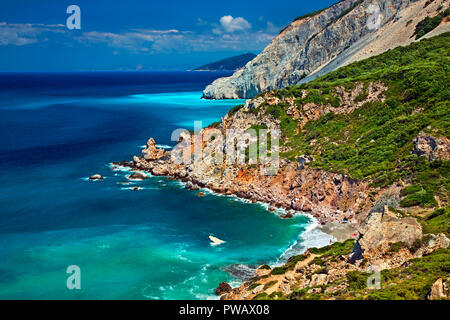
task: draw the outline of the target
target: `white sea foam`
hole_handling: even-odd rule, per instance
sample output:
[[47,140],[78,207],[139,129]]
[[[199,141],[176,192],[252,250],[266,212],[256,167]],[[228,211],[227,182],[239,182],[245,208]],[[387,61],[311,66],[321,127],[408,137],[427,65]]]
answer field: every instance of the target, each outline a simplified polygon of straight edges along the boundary
[[157,148],[162,149],[171,149],[174,147],[167,145],[158,145],[160,144],[156,145]]
[[326,246],[337,241],[335,238],[325,233],[320,229],[317,221],[313,216],[307,215],[310,219],[311,223],[308,224],[304,232],[300,235],[299,239],[294,242],[289,248],[284,251],[278,260],[275,265],[282,265],[289,257],[300,254],[304,253],[307,249],[315,247],[318,248]]
[[[121,190],[130,190],[135,191],[152,190],[160,190],[157,188],[143,187],[139,187],[133,186],[135,187],[122,187]],[[137,188],[139,189],[135,190],[133,189]]]
[[81,177],[83,178],[79,178],[84,181],[95,182],[100,182],[106,179],[107,179],[107,177],[103,177],[103,179],[90,179],[90,177]]

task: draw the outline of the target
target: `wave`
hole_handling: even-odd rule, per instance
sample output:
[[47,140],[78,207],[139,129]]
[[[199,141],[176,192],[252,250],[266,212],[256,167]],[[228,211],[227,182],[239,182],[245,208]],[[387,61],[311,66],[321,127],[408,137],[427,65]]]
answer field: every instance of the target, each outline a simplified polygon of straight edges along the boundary
[[298,255],[304,253],[307,249],[316,247],[317,248],[323,247],[328,245],[337,241],[334,237],[325,233],[319,228],[319,224],[317,220],[313,217],[307,214],[302,214],[309,217],[311,222],[307,225],[305,229],[301,234],[298,240],[297,240],[287,249],[283,252],[278,260],[275,265],[278,266],[284,263],[292,256]]

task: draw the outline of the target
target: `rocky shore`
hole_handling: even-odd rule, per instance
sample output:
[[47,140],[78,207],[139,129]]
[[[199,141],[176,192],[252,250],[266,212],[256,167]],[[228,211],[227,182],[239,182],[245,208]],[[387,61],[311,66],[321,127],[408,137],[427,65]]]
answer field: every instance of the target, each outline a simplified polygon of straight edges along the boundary
[[[307,250],[303,255],[292,257],[284,266],[272,268],[266,265],[259,266],[252,279],[245,282],[238,288],[217,291],[223,300],[298,299],[360,299],[367,296],[376,297],[377,290],[381,289],[381,271],[392,270],[401,274],[403,270],[410,277],[413,269],[418,258],[430,257],[449,247],[450,240],[443,234],[423,236],[420,224],[413,218],[404,218],[386,207],[383,212],[373,212],[364,223],[361,235],[355,243],[351,240],[331,245],[320,249],[314,248]],[[446,299],[450,278],[440,278],[433,283],[432,289],[422,294],[424,299]],[[400,285],[402,280],[400,275],[399,282],[392,281],[391,285]],[[384,279],[383,286],[386,288],[388,279]],[[226,288],[223,283],[219,288]]]
[[[254,165],[222,162],[216,164],[212,159],[217,150],[223,150],[223,140],[206,138],[218,132],[224,135],[232,131],[238,137],[254,126],[263,126],[269,129],[278,129],[280,122],[264,112],[252,112],[252,110],[282,103],[290,103],[293,107],[288,106],[288,112],[301,125],[330,112],[350,112],[358,106],[352,106],[352,100],[343,93],[343,101],[348,105],[338,109],[312,104],[306,105],[304,114],[294,114],[294,101],[282,101],[271,93],[249,101],[239,111],[227,113],[218,126],[204,128],[196,137],[187,132],[181,134],[177,146],[171,151],[158,149],[153,138],[149,139],[141,155],[134,156],[132,160],[116,164],[129,167],[136,171],[145,171],[157,176],[166,176],[183,181],[188,189],[207,188],[219,194],[234,195],[255,202],[262,202],[288,211],[308,213],[315,217],[322,226],[328,223],[347,223],[350,234],[365,219],[373,206],[380,197],[393,194],[398,196],[399,186],[394,185],[384,189],[370,187],[368,181],[353,179],[345,174],[335,173],[308,166],[311,157],[304,156],[298,157],[296,162],[281,158],[276,174],[268,175],[264,174],[264,164]],[[384,99],[382,92],[386,89],[381,83],[375,83],[368,86],[369,93],[365,101],[370,101],[375,98]],[[358,96],[363,87],[358,85],[350,95],[354,97]],[[173,160],[173,152],[180,159],[187,160],[181,164]],[[188,161],[200,154],[198,160]],[[284,147],[280,147],[280,151],[289,151]],[[330,231],[336,227],[323,229]],[[365,100],[358,103],[362,104]]]
[[[317,219],[322,230],[340,241],[323,248],[311,248],[303,254],[291,257],[282,267],[260,266],[250,280],[233,289],[223,283],[217,290],[222,299],[430,299],[447,297],[449,252],[448,167],[450,143],[441,119],[446,101],[436,105],[437,110],[424,107],[421,99],[416,101],[409,96],[411,83],[399,88],[389,72],[381,80],[375,63],[368,71],[377,73],[368,79],[352,78],[348,81],[320,82],[265,93],[231,110],[220,121],[193,134],[187,131],[180,133],[177,146],[169,152],[157,148],[154,140],[150,138],[142,154],[133,157],[133,161],[117,163],[138,172],[148,172],[156,176],[165,176],[182,181],[188,189],[197,190],[207,188],[217,193],[236,196],[253,201],[269,204],[269,212],[279,208],[285,209],[287,219],[295,212],[308,213]],[[259,132],[258,141],[265,140],[260,130],[267,130],[270,134],[269,156],[261,146],[257,149],[258,161],[252,162],[250,146],[254,140],[247,136],[249,130]],[[414,55],[421,45],[437,52],[446,36],[441,36],[403,50]],[[397,63],[395,54],[384,54],[383,63]],[[353,75],[363,67],[358,64],[343,70]],[[229,144],[246,162],[235,161]],[[383,272],[383,289],[375,292],[380,280],[379,272]],[[404,80],[402,74],[395,74],[397,82]],[[271,138],[281,133],[279,144]]]

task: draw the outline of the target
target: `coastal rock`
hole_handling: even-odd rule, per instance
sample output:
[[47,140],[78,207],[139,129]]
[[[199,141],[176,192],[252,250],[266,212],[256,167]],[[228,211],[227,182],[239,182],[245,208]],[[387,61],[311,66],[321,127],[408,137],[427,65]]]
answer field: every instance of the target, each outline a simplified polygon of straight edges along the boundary
[[146,179],[147,177],[147,175],[145,173],[141,172],[135,172],[129,176],[128,175],[128,179],[133,180],[137,180],[141,181]]
[[310,282],[308,286],[311,287],[320,286],[328,283],[326,274],[313,274]]
[[415,240],[422,238],[422,227],[417,221],[417,220],[411,217],[401,218],[390,212],[386,211],[385,213],[379,212],[372,212],[366,220],[361,229],[361,233],[362,235],[358,242],[361,245],[365,258],[371,251],[376,252],[377,250],[384,252],[389,249],[389,244],[394,243],[401,242],[411,246]]
[[103,176],[102,176],[99,174],[95,174],[91,176],[90,175],[89,180],[102,180],[104,179]]
[[162,149],[157,149],[154,138],[150,138],[147,143],[147,148],[141,151],[144,157],[144,159],[152,161],[153,160],[157,160],[163,157],[166,153],[166,151]]
[[447,293],[446,295],[447,287],[445,283],[444,283],[442,278],[439,278],[432,286],[430,294],[428,295],[428,299],[431,300],[439,300],[447,298]]
[[216,295],[220,296],[224,294],[228,293],[232,291],[232,288],[228,283],[224,282],[223,282],[219,284],[219,285],[216,289]]
[[185,187],[186,189],[195,191],[200,189],[200,187],[199,186],[195,184],[190,181],[188,181],[185,183]]
[[[298,18],[287,27],[254,59],[243,68],[235,72],[232,76],[218,79],[204,89],[203,96],[208,99],[239,98],[251,98],[265,91],[277,89],[307,81],[323,75],[340,67],[384,52],[395,47],[408,45],[416,39],[412,36],[418,23],[428,16],[432,17],[438,14],[437,9],[441,6],[446,7],[445,0],[386,0],[381,2],[369,0],[343,0],[317,13]],[[433,35],[448,31],[450,23],[446,20],[434,30]],[[427,2],[427,10],[423,9]],[[376,11],[375,20],[373,16]]]

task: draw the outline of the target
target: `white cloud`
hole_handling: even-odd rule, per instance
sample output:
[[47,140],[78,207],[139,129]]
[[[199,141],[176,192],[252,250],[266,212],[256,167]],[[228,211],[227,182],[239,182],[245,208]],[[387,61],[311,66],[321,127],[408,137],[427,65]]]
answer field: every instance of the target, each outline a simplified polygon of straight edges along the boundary
[[96,32],[98,31],[86,32],[77,39],[82,43],[87,44],[104,43],[114,48],[117,55],[119,49],[125,49],[134,53],[147,54],[175,52],[185,53],[186,52],[208,52],[218,50],[234,50],[239,51],[246,50],[255,51],[260,50],[266,46],[274,36],[264,31],[241,33],[226,33],[218,35],[209,33],[203,34],[194,33],[189,31],[183,31],[171,30],[171,32],[150,30],[137,30],[132,32],[118,33]]
[[[276,34],[267,29],[252,32],[250,23],[241,17],[235,18],[226,15],[220,19],[220,24],[214,25],[218,32],[207,30],[201,32],[185,31],[173,29],[164,30],[142,29],[133,29],[122,32],[113,32],[91,31],[75,33],[67,30],[64,25],[24,24],[9,24],[5,22],[0,22],[0,46],[10,45],[23,46],[39,42],[56,41],[62,45],[73,46],[73,40],[81,45],[94,46],[101,43],[111,47],[113,55],[120,55],[125,51],[137,54],[155,54],[176,52],[180,53],[195,52],[208,52],[224,50],[239,51],[258,51],[264,48],[273,38]],[[197,21],[203,24],[212,25],[204,21]],[[61,36],[55,38],[56,34]]]
[[59,33],[63,32],[63,25],[26,24],[9,24],[5,22],[0,22],[0,46],[11,45],[22,46],[38,42],[39,40],[38,36],[44,33],[52,32],[53,33]]
[[230,15],[226,15],[228,16],[223,16],[220,20],[220,27],[216,27],[213,31],[214,33],[219,34],[224,32],[228,33],[241,32],[247,31],[251,29],[251,24],[245,19],[241,17],[239,17],[235,18]]

